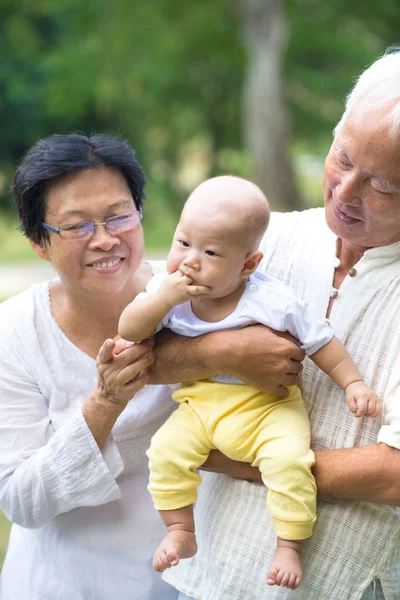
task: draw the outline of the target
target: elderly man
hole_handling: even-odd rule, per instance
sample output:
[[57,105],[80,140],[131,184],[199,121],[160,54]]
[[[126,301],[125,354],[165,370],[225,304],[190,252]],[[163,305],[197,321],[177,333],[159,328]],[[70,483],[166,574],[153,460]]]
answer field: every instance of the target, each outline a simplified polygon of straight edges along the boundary
[[[395,507],[400,503],[400,312],[400,51],[381,57],[363,73],[347,101],[346,110],[335,131],[335,137],[325,163],[324,208],[274,216],[260,248],[264,253],[263,269],[281,279],[309,303],[318,316],[329,319],[336,335],[344,342],[365,379],[384,401],[383,418],[356,420],[346,408],[343,393],[307,359],[301,383],[312,427],[312,444],[316,457],[314,472],[319,492],[318,521],[303,553],[304,579],[296,591],[266,585],[265,573],[274,551],[274,536],[265,504],[266,490],[259,482],[259,473],[249,465],[232,463],[218,455],[211,456],[206,469],[226,474],[205,473],[195,510],[199,555],[167,571],[164,578],[182,592],[181,596],[205,600],[354,600],[375,598],[400,599],[400,519]],[[284,396],[283,386],[298,383],[302,351],[291,341],[264,328],[252,327],[242,331],[213,334],[195,339],[169,338],[160,343],[154,380],[190,380],[228,372],[266,391],[277,390]]]

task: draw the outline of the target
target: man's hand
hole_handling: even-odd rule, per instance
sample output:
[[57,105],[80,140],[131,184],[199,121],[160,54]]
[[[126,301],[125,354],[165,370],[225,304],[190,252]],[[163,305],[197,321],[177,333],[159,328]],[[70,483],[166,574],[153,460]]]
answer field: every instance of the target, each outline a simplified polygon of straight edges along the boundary
[[243,381],[267,393],[273,393],[285,398],[289,393],[285,386],[299,385],[302,364],[305,354],[299,347],[299,343],[289,334],[276,332],[259,324],[239,330],[212,333],[194,338],[182,337],[165,330],[156,335],[156,360],[150,369],[150,383],[174,383],[202,379],[226,373],[233,375]]
[[277,332],[264,326],[255,325],[231,333],[236,335],[229,342],[229,347],[224,351],[221,347],[222,372],[227,372],[248,384],[264,392],[276,394],[281,397],[287,397],[289,392],[286,386],[300,385],[300,374],[303,368],[301,362],[305,357],[304,351],[299,347],[300,343],[288,333]]
[[348,385],[345,390],[346,396],[346,401],[350,410],[354,413],[356,417],[360,417],[364,416],[371,417],[376,417],[381,413],[382,407],[381,402],[376,393],[362,381],[357,381]]
[[194,284],[192,279],[184,274],[179,269],[176,272],[168,275],[164,280],[160,287],[158,293],[168,305],[170,309],[189,300],[195,296],[202,295],[208,292],[210,287]]

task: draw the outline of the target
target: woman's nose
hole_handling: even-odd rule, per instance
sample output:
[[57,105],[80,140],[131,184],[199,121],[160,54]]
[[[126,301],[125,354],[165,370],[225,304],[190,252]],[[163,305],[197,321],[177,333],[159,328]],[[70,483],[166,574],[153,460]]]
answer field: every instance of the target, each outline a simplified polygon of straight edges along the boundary
[[101,248],[105,250],[109,250],[116,245],[119,245],[120,241],[118,237],[114,234],[110,233],[103,225],[97,225],[93,234],[89,242],[92,247]]

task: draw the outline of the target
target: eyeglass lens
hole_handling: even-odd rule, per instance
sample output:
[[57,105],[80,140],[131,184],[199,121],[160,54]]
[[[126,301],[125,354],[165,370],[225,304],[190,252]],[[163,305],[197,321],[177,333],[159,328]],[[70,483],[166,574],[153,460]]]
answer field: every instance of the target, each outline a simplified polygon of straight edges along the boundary
[[[133,228],[138,225],[141,219],[141,215],[137,210],[134,213],[112,217],[106,220],[104,224],[107,231],[114,233],[123,232]],[[65,238],[76,238],[83,239],[88,238],[93,235],[96,227],[97,226],[102,224],[96,224],[92,221],[86,221],[60,227],[60,235]]]

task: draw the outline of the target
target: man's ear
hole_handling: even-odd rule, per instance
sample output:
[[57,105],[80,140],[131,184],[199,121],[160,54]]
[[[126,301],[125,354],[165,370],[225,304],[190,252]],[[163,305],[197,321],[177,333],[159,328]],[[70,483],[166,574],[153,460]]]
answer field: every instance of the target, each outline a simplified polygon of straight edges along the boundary
[[241,273],[241,277],[247,277],[255,271],[258,267],[263,257],[263,253],[260,251],[254,251],[256,252],[249,253],[246,257],[244,266]]
[[30,239],[29,238],[29,242],[32,248],[37,255],[42,259],[46,260],[50,260],[47,249],[47,245],[43,242],[42,244],[39,244]]

